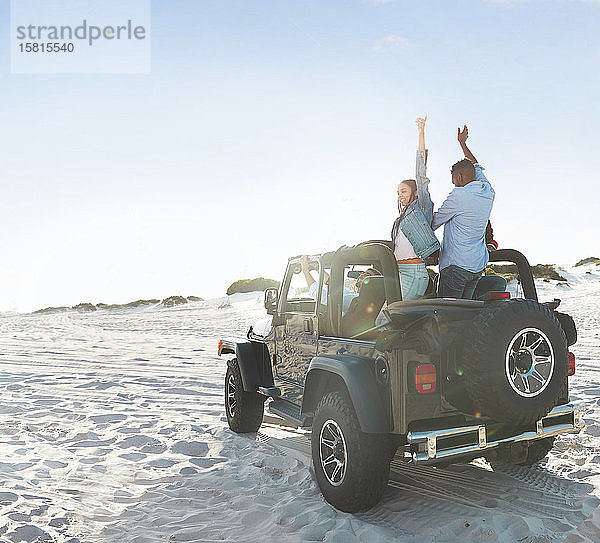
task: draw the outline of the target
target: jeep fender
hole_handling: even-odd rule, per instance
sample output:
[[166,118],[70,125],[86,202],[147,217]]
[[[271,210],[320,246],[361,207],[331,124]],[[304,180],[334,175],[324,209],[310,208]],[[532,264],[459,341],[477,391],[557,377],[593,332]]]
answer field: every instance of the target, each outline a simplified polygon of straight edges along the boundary
[[567,340],[567,344],[569,347],[577,342],[577,331],[574,320],[570,315],[556,311],[554,311],[555,316],[557,317],[565,333]]
[[355,355],[328,355],[314,357],[310,364],[305,381],[302,408],[302,413],[313,413],[323,395],[331,389],[335,382],[343,381],[348,392],[357,416],[362,431],[368,433],[387,433],[391,432],[389,398],[389,388],[377,382],[373,368],[373,360]]
[[268,353],[265,345],[257,342],[239,342],[235,344],[235,352],[241,375],[244,390],[248,392],[256,392],[259,386],[272,386],[273,380],[270,368],[265,368],[265,356],[268,363]]

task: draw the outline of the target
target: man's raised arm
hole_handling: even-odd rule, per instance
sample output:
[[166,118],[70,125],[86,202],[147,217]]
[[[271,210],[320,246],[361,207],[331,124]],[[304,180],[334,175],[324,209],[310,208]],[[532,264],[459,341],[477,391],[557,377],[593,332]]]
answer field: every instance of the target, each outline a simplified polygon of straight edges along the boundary
[[465,124],[462,131],[458,127],[458,141],[463,151],[465,158],[472,162],[475,168],[475,176],[476,180],[485,183],[489,183],[489,181],[483,172],[483,167],[479,164],[477,160],[466,144],[466,141],[468,137],[468,129]]
[[468,147],[466,141],[468,138],[468,129],[466,125],[464,125],[462,132],[459,126],[458,131],[458,141],[463,151],[465,157],[469,160],[474,164],[478,162],[477,160]]

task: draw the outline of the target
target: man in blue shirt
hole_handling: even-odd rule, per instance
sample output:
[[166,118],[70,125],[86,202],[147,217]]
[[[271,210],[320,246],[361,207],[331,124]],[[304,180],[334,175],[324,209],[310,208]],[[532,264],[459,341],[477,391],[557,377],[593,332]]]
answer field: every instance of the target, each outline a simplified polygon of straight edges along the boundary
[[452,182],[456,186],[433,216],[432,228],[435,230],[444,224],[444,231],[439,260],[440,277],[438,291],[438,297],[471,299],[478,281],[488,262],[489,256],[485,241],[485,234],[495,195],[494,190],[483,173],[483,169],[467,146],[468,130],[465,124],[462,131],[458,128],[458,140],[464,153],[465,158],[453,165],[451,170]]

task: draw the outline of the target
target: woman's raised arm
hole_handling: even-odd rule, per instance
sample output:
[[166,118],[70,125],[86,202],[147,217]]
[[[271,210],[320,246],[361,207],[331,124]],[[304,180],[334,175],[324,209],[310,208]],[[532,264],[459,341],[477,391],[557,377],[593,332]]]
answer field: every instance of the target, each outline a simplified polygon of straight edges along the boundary
[[418,133],[419,137],[418,142],[418,150],[425,152],[426,148],[425,143],[425,124],[428,116],[423,117],[425,118],[417,117],[416,121],[418,128]]
[[416,121],[418,128],[418,133],[419,137],[416,161],[416,173],[417,193],[418,203],[422,209],[428,221],[431,222],[433,215],[433,203],[429,191],[429,180],[426,173],[426,162],[427,152],[425,146],[425,125],[427,117],[422,118],[420,116]]

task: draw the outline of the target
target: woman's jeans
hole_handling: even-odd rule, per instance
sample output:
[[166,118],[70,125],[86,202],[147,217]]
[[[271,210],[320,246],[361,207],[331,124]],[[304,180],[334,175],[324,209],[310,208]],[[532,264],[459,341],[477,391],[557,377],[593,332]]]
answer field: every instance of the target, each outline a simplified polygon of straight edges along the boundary
[[425,263],[398,263],[398,269],[401,287],[402,299],[404,301],[414,300],[423,296],[427,288],[429,281],[429,275]]
[[440,270],[438,293],[438,297],[445,298],[472,299],[477,284],[482,275],[482,272],[476,273],[466,270],[455,265],[451,265]]

